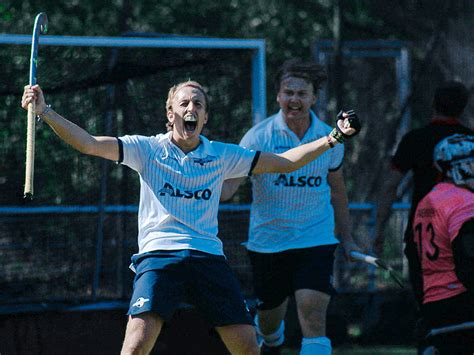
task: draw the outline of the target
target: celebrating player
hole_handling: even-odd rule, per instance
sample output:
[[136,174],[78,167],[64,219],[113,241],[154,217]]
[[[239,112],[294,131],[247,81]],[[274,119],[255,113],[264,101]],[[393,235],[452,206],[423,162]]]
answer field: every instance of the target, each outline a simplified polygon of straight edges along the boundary
[[[436,146],[433,159],[438,170],[442,173],[444,180],[436,185],[418,204],[413,221],[413,242],[416,246],[417,253],[411,254],[412,262],[420,265],[420,274],[422,298],[421,312],[428,330],[468,322],[474,322],[474,135],[455,134],[441,141]],[[474,350],[474,331],[468,333],[454,333],[441,339],[432,338],[441,354],[472,354]]]
[[334,130],[314,141],[279,154],[247,150],[237,145],[209,141],[200,134],[208,119],[208,100],[206,92],[198,82],[188,81],[173,86],[169,91],[166,107],[169,133],[148,137],[136,135],[119,137],[93,136],[73,123],[67,120],[46,105],[44,96],[39,86],[25,86],[21,105],[26,110],[29,103],[36,101],[36,114],[46,122],[60,138],[80,152],[119,162],[138,172],[141,185],[138,220],[139,226],[138,240],[139,252],[132,257],[132,265],[136,274],[122,354],[145,354],[151,351],[165,321],[169,320],[176,308],[183,302],[195,305],[215,328],[232,354],[255,354],[259,352],[252,320],[241,293],[240,288],[225,259],[221,242],[217,237],[217,219],[219,200],[224,179],[234,178],[267,172],[284,173],[296,170],[310,162],[358,131],[359,123],[354,114],[341,114]]
[[[326,312],[333,290],[331,281],[333,272],[334,253],[339,241],[346,253],[360,250],[351,236],[348,203],[342,169],[344,148],[342,144],[321,155],[318,159],[290,174],[281,172],[251,176],[253,199],[251,210],[249,237],[247,246],[253,271],[254,287],[257,299],[257,331],[263,340],[262,353],[278,353],[284,341],[284,322],[289,296],[295,294],[298,317],[303,336],[301,354],[331,354],[331,341],[326,336]],[[315,63],[292,59],[283,64],[276,75],[275,82],[280,111],[249,130],[241,140],[240,145],[252,149],[279,153],[326,136],[332,129],[319,119],[311,109],[316,101],[316,93],[326,76],[321,66]],[[229,199],[237,189],[242,179],[226,181],[223,191],[222,200]],[[339,230],[340,238],[335,235],[335,221]]]

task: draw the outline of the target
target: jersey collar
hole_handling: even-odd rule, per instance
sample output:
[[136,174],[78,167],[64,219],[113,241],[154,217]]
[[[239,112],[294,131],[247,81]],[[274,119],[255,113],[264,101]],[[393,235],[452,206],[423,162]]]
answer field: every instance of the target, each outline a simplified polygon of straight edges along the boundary
[[174,144],[171,138],[172,136],[172,131],[165,133],[164,147],[164,151],[162,156],[163,160],[170,156],[178,157],[182,159],[187,156],[197,158],[204,158],[210,156],[217,156],[216,152],[210,141],[205,137],[201,135],[199,136],[200,140],[200,144],[192,151],[186,154],[178,147]]
[[[284,131],[292,135],[295,135],[293,131],[289,128],[285,121],[283,117],[282,110],[280,110],[276,115],[275,121],[275,125],[277,129]],[[306,133],[303,138],[302,141],[306,140],[308,137],[312,137],[314,136],[316,132],[316,128],[318,120],[319,120],[316,114],[311,110],[310,109],[310,114],[311,120],[310,125],[307,132]]]

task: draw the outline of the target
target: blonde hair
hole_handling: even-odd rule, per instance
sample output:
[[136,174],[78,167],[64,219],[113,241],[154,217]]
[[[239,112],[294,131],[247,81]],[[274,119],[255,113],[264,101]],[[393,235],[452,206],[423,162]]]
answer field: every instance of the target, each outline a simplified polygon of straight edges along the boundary
[[[189,80],[188,81],[182,82],[175,85],[170,88],[168,93],[168,97],[166,101],[166,112],[172,109],[172,104],[177,92],[184,87],[192,87],[197,89],[203,93],[205,100],[205,113],[209,112],[209,101],[208,96],[203,86],[199,83],[195,81]],[[168,121],[166,124],[167,131],[171,131],[173,127],[172,123]]]

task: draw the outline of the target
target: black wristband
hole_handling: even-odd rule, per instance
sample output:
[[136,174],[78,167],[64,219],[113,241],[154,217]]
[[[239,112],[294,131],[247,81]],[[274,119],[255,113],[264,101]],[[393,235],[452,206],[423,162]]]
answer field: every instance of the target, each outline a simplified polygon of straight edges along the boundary
[[347,136],[337,127],[338,128],[334,128],[330,133],[329,136],[332,137],[337,141],[342,144],[343,144],[345,140],[345,136]]

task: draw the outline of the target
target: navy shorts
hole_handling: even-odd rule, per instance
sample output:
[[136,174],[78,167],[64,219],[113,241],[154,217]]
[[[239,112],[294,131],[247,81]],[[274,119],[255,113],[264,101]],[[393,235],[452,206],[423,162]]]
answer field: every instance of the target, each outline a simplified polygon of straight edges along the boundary
[[231,270],[224,256],[219,256],[192,250],[173,250],[169,251],[156,251],[132,256],[132,264],[136,272],[133,293],[130,303],[128,314],[134,315],[146,312],[155,312],[166,321],[170,320],[176,309],[185,305],[194,305],[211,326],[221,326],[235,324],[254,324],[248,308],[242,295],[238,281]]
[[276,253],[261,253],[249,251],[249,255],[253,271],[253,282],[255,295],[257,298],[257,308],[261,310],[267,310],[275,308],[281,304],[288,296],[293,295],[296,290],[303,289],[309,289],[316,290],[332,296],[335,292],[332,283],[333,274],[334,254],[337,244],[333,244],[301,249],[294,249]]

